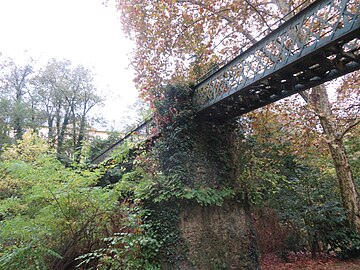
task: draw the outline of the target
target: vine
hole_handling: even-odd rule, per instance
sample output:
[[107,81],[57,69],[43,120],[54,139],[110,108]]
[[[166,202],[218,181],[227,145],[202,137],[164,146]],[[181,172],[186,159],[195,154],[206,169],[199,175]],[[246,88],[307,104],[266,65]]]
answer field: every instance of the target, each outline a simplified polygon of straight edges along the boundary
[[236,123],[231,122],[220,125],[203,122],[196,118],[192,98],[192,89],[186,85],[172,85],[165,88],[160,99],[154,102],[155,112],[155,121],[161,136],[156,142],[152,152],[152,161],[158,161],[158,174],[153,178],[154,182],[147,194],[147,198],[143,205],[153,210],[147,221],[152,227],[162,247],[159,251],[160,257],[166,259],[166,264],[173,267],[185,263],[187,248],[181,237],[178,227],[180,208],[188,201],[192,201],[200,205],[214,205],[221,206],[225,200],[233,198],[237,195],[236,170],[234,166],[234,141],[232,135],[236,129]]
[[168,86],[164,92],[163,100],[155,102],[156,112],[155,119],[162,135],[155,145],[154,150],[156,157],[159,161],[161,170],[165,177],[165,182],[162,187],[158,192],[158,201],[165,200],[175,197],[179,199],[193,199],[202,205],[208,205],[212,204],[221,205],[223,200],[231,197],[235,195],[236,177],[236,169],[234,166],[234,156],[233,149],[235,144],[232,140],[231,135],[236,129],[236,123],[232,122],[226,123],[219,125],[204,122],[196,118],[192,100],[192,88],[182,85]]

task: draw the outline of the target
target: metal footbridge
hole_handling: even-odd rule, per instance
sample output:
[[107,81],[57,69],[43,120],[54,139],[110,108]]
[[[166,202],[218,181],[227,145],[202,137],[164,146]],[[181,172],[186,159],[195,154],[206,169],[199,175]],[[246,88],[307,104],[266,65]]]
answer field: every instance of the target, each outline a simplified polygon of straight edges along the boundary
[[[219,69],[197,83],[194,87],[193,102],[197,112],[197,116],[208,121],[224,121],[241,115],[276,101],[318,85],[356,70],[360,69],[360,0],[318,0],[307,7],[264,37]],[[152,123],[151,119],[141,124],[124,137],[128,138],[132,133],[150,135],[149,127]],[[92,161],[92,163],[100,163],[112,150],[108,149]],[[117,144],[121,144],[121,139]]]

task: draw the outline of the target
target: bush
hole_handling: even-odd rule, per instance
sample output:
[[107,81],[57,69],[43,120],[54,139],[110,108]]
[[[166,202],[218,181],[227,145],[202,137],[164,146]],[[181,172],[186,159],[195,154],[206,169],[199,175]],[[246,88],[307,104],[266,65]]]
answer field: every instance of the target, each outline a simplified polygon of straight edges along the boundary
[[[101,238],[112,233],[114,225],[114,220],[119,212],[117,196],[115,192],[108,188],[95,187],[99,176],[97,172],[79,171],[64,167],[51,152],[44,142],[36,138],[31,138],[23,141],[5,151],[0,169],[3,176],[0,180],[0,215],[1,219],[0,228],[0,261],[5,267],[0,269],[17,269],[14,267],[23,264],[22,268],[27,265],[35,267],[29,269],[60,269],[71,266],[77,256],[97,246]],[[120,219],[115,221],[121,223]]]

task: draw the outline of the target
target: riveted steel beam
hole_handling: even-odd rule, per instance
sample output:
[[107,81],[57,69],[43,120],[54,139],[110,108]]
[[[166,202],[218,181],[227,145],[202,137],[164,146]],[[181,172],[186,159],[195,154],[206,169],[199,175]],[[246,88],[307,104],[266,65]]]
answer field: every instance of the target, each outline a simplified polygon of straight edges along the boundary
[[[199,83],[194,88],[194,105],[198,111],[199,116],[214,120],[214,114],[217,118],[226,119],[238,116],[275,101],[315,86],[358,69],[360,69],[360,3],[356,0],[320,0],[315,2],[289,20],[227,64]],[[244,101],[237,106],[232,106],[232,110],[227,109],[233,105],[231,100],[241,100],[241,96]]]

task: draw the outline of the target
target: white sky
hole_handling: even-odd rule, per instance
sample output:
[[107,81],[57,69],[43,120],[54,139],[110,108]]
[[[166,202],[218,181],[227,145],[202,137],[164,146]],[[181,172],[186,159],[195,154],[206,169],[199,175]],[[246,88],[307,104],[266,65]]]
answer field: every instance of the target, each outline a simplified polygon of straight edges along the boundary
[[4,56],[19,59],[24,58],[24,51],[27,51],[26,55],[33,57],[37,60],[46,62],[51,58],[61,59],[66,58],[70,60],[75,64],[82,64],[87,67],[94,67],[98,89],[110,97],[106,100],[106,106],[101,110],[101,114],[107,118],[111,123],[117,122],[115,127],[118,128],[118,123],[125,111],[127,104],[131,104],[136,101],[137,93],[133,84],[133,71],[128,69],[131,44],[122,34],[120,22],[114,5],[110,0],[107,8],[102,4],[103,0],[0,0],[0,51]]

